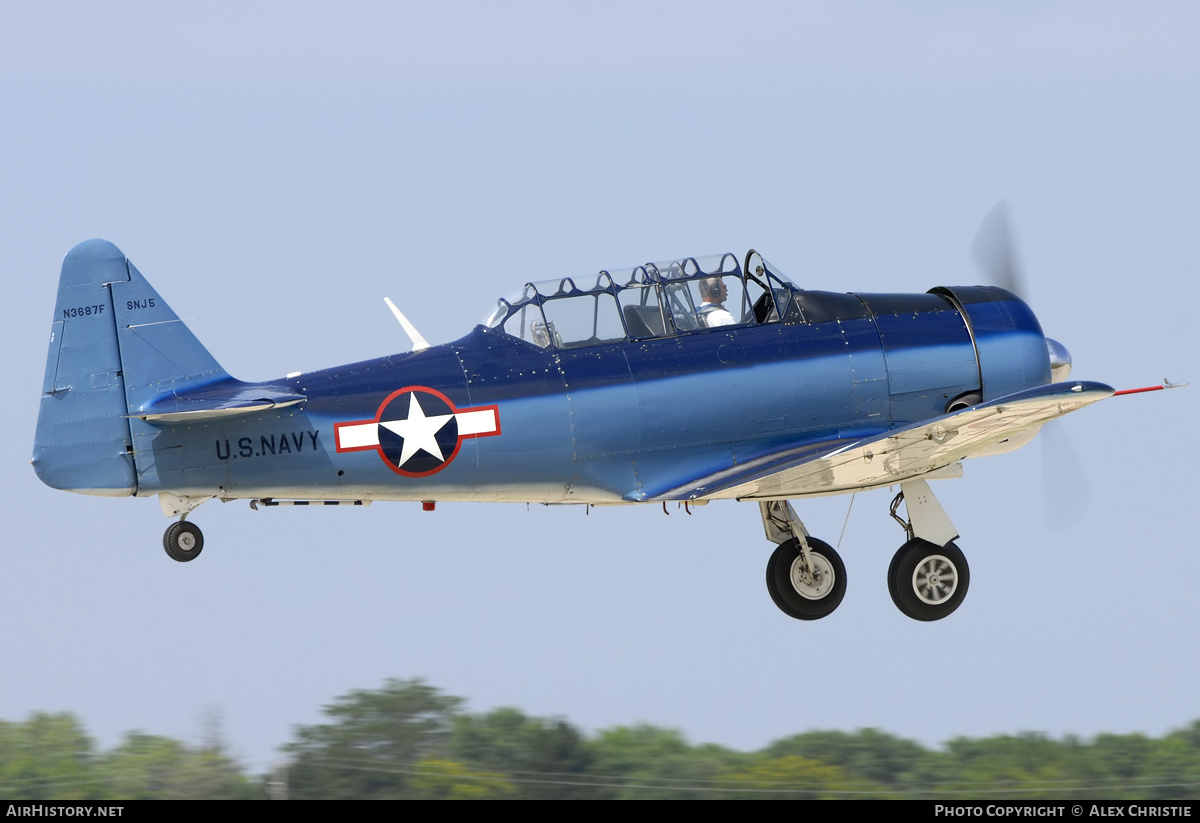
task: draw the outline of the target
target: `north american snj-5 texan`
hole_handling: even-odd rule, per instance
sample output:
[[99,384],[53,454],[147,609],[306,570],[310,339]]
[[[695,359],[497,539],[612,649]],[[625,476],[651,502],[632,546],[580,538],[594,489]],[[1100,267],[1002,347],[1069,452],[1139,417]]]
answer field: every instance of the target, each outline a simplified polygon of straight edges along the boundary
[[62,263],[32,461],[39,478],[54,488],[95,495],[157,497],[172,522],[162,541],[170,558],[190,562],[203,548],[202,532],[186,517],[205,500],[249,499],[252,504],[364,504],[374,501],[468,501],[654,505],[732,499],[758,503],[767,539],[777,545],[767,567],[767,589],[781,611],[802,621],[826,617],[841,603],[848,581],[843,561],[830,545],[808,534],[788,499],[899,486],[891,510],[907,533],[887,572],[895,606],[915,620],[937,620],[956,610],[968,590],[969,570],[955,528],[926,481],[961,476],[963,459],[1011,451],[1030,441],[1045,422],[1115,394],[1107,384],[1067,380],[1072,363],[1065,347],[1045,336],[1030,307],[1010,290],[996,286],[941,286],[922,294],[833,293],[799,288],[757,252],[697,257],[531,283],[498,303],[488,319],[455,342],[431,347],[394,307],[415,345],[407,353],[260,382],[243,382],[228,375],[116,245],[91,239],[73,248]]

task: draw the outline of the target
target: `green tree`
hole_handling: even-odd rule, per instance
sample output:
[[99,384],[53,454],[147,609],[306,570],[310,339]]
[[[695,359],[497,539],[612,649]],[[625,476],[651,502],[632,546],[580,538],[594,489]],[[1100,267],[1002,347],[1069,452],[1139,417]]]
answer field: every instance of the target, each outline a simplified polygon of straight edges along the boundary
[[603,796],[591,775],[594,758],[592,748],[578,730],[563,720],[532,718],[513,708],[500,708],[483,715],[460,716],[456,719],[451,748],[454,756],[476,768],[491,769],[508,774],[517,787],[514,797],[528,799],[587,799]]
[[99,756],[96,761],[97,776],[103,786],[102,797],[112,799],[251,799],[265,797],[264,791],[242,775],[237,765],[217,749],[192,749],[173,739],[133,732],[128,734],[119,746]]
[[891,787],[900,787],[912,782],[937,757],[917,743],[873,729],[864,729],[854,733],[831,731],[807,732],[773,742],[764,751],[770,757],[797,756],[843,768],[848,776]]
[[297,728],[294,741],[282,748],[293,759],[287,775],[289,797],[300,799],[399,799],[415,797],[413,778],[418,760],[444,758],[455,715],[463,702],[459,698],[445,695],[420,680],[388,680],[379,691],[353,691],[322,709],[331,723]]
[[722,776],[720,796],[739,799],[830,799],[842,796],[851,789],[861,790],[861,786],[852,786],[844,769],[794,755],[763,759],[745,768],[728,772]]
[[599,732],[592,745],[596,755],[595,772],[606,782],[616,784],[607,795],[620,799],[693,799],[713,797],[718,777],[728,769],[751,762],[747,756],[715,745],[691,746],[679,731],[643,724],[620,726]]
[[429,800],[471,800],[498,799],[516,796],[516,788],[499,773],[476,770],[456,761],[437,759],[425,759],[417,762],[411,788],[414,797]]
[[939,787],[957,792],[957,796],[967,798],[993,798],[1000,790],[1008,796],[1031,799],[1059,797],[1080,783],[1079,759],[1073,751],[1071,743],[1055,741],[1036,733],[1024,733],[1016,736],[1005,735],[979,739],[958,738],[949,742],[947,755],[943,762],[944,780]]
[[97,796],[97,785],[92,770],[93,744],[76,717],[70,714],[33,713],[25,722],[0,722],[0,794],[11,800],[71,799],[91,799]]

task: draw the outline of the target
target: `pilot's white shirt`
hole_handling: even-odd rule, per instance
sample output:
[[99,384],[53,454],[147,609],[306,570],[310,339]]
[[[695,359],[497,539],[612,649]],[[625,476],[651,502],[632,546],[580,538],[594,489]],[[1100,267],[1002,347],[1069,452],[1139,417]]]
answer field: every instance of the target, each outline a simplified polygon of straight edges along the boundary
[[701,317],[706,327],[711,328],[732,325],[735,321],[731,313],[720,304],[707,303],[702,305],[700,312]]

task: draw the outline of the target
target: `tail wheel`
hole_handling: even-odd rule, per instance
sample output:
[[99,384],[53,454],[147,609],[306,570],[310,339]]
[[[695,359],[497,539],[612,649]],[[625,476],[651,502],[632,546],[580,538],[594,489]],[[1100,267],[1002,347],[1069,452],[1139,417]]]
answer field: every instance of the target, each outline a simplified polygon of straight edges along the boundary
[[824,542],[813,538],[807,538],[810,548],[811,568],[805,565],[798,540],[793,539],[780,544],[769,560],[766,573],[767,588],[777,607],[786,614],[799,620],[814,620],[822,618],[833,612],[842,601],[846,588],[846,573],[844,564],[835,550]]
[[953,542],[940,547],[918,537],[903,545],[893,559],[889,573],[889,590],[898,608],[909,617],[922,621],[934,621],[946,617],[957,609],[965,597],[969,586],[970,574],[966,558]]
[[163,544],[166,553],[174,560],[181,562],[190,562],[202,552],[204,542],[201,531],[195,524],[185,521],[173,523],[164,533]]

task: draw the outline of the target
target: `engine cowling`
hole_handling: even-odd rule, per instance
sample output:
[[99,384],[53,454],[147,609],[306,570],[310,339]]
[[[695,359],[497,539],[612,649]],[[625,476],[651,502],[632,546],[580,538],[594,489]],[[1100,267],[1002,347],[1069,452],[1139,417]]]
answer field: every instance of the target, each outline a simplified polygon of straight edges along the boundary
[[[1050,348],[1037,318],[1026,303],[1007,290],[993,286],[956,286],[934,288],[930,293],[941,295],[953,302],[966,322],[975,350],[979,368],[982,401],[987,401],[1025,389],[1051,383],[1051,365]],[[1065,348],[1055,344],[1065,355]],[[1069,354],[1066,362],[1069,372]]]

